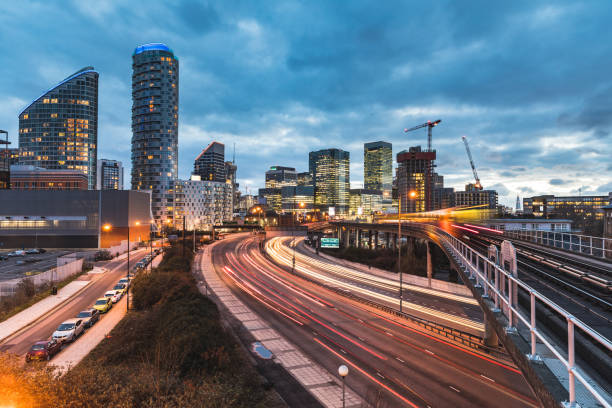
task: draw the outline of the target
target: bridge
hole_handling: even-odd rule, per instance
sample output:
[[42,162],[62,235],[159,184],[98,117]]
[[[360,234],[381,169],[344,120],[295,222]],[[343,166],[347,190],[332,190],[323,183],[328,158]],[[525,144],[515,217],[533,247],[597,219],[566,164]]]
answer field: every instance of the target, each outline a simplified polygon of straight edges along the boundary
[[[485,320],[485,343],[491,344],[499,340],[520,369],[544,407],[556,407],[560,404],[570,407],[585,406],[598,406],[611,407],[609,390],[612,344],[609,339],[566,307],[560,306],[558,300],[545,295],[534,279],[529,283],[518,277],[517,249],[506,240],[487,238],[485,242],[478,243],[462,233],[468,230],[479,233],[477,229],[465,228],[458,235],[432,224],[402,221],[400,229],[397,223],[365,223],[345,221],[331,221],[331,225],[342,247],[351,246],[376,248],[383,243],[387,247],[397,247],[403,239],[409,237],[426,240],[428,247],[427,276],[431,279],[430,245],[436,245],[448,256],[451,266],[470,290],[484,312]],[[593,241],[580,238],[578,247],[574,238],[562,238],[562,242],[573,242],[579,253],[607,259],[607,242],[594,247]],[[554,241],[516,236],[539,248],[541,260],[554,264],[550,246],[572,251],[572,246],[556,245]],[[603,327],[610,330],[609,319],[610,303],[591,294],[602,302],[604,323]],[[612,270],[606,262],[593,262],[592,266],[610,274]],[[570,270],[578,270],[575,263]]]

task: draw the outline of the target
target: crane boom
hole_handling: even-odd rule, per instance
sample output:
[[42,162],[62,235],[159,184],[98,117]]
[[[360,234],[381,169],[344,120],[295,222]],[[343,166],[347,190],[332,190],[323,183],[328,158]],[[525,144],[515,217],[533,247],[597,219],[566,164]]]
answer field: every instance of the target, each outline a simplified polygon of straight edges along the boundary
[[466,150],[470,163],[476,183],[475,184],[476,189],[482,190],[482,186],[476,170],[466,136],[462,136],[462,139],[464,143]]
[[439,120],[433,121],[429,121],[423,124],[410,128],[403,129],[405,133],[426,127],[428,128],[428,151],[431,151],[432,139],[432,128],[438,125],[441,121],[440,118]]

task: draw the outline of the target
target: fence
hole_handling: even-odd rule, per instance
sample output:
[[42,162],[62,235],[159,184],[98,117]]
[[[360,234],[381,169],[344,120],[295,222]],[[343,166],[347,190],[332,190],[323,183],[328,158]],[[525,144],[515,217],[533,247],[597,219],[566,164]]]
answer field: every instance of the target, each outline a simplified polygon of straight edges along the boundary
[[18,278],[3,282],[0,282],[0,297],[13,295],[17,289],[22,280],[26,279],[33,283],[35,286],[39,286],[50,283],[62,281],[73,275],[82,271],[84,258],[77,259],[71,254],[58,258],[58,266],[41,273],[35,275]]
[[[587,391],[605,407],[610,408],[610,403],[605,396],[588,381],[582,371],[575,363],[575,328],[579,328],[583,334],[612,353],[612,343],[590,327],[492,261],[488,259],[458,239],[433,226],[426,226],[432,232],[441,237],[446,248],[453,253],[457,262],[463,266],[470,279],[476,280],[476,285],[482,287],[484,296],[492,299],[497,309],[508,318],[508,331],[516,330],[518,324],[522,324],[530,332],[531,359],[537,360],[536,345],[538,341],[566,367],[568,374],[569,402],[573,407],[576,402],[576,394],[575,381],[577,380],[585,387]],[[567,350],[556,344],[537,328],[536,309],[536,302],[545,305],[561,319],[567,322]],[[520,312],[514,301],[513,293],[519,287],[530,295],[529,315]]]
[[612,259],[612,239],[608,238],[599,237],[551,231],[504,231],[505,236],[542,245],[602,258]]

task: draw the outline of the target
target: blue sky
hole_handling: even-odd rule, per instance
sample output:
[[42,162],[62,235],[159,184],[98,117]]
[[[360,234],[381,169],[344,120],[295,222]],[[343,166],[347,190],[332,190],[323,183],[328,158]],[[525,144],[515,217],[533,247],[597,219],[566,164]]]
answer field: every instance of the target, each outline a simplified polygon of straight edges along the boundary
[[180,59],[180,83],[179,174],[188,178],[195,156],[212,140],[224,141],[228,159],[235,142],[240,190],[253,192],[263,185],[264,172],[270,165],[289,165],[307,171],[308,151],[336,146],[351,152],[351,184],[358,187],[363,179],[363,142],[382,140],[393,142],[394,153],[413,145],[426,144],[426,131],[404,134],[402,129],[441,117],[443,123],[434,130],[434,147],[438,152],[438,172],[445,175],[446,184],[459,189],[473,178],[460,136],[467,135],[483,186],[498,189],[501,203],[514,206],[515,198],[542,193],[565,194],[612,192],[612,55],[610,51],[612,4],[607,1],[571,2],[520,1],[504,2],[476,1],[265,1],[167,1],[91,1],[0,2],[0,127],[9,130],[12,141],[16,141],[19,111],[40,93],[82,67],[92,65],[100,72],[99,129],[99,157],[123,160],[126,170],[126,182],[129,186],[131,122],[131,53],[137,45],[150,42],[166,42]]

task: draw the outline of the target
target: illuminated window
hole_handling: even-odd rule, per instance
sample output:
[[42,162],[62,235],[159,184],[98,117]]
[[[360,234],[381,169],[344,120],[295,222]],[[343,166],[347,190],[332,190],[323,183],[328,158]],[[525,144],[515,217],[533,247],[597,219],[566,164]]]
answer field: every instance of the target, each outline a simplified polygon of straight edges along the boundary
[[49,116],[52,118],[57,118],[58,116],[58,114],[57,113],[53,113]]
[[23,119],[28,119],[29,117],[29,115],[28,114],[24,114],[23,117]]
[[49,99],[43,99],[43,103],[45,104],[49,103]]

